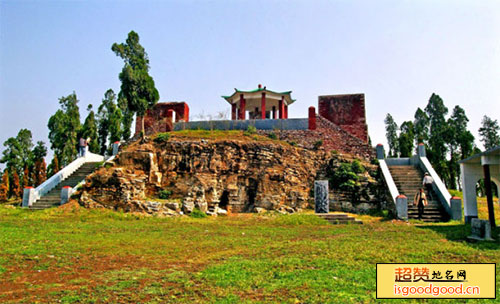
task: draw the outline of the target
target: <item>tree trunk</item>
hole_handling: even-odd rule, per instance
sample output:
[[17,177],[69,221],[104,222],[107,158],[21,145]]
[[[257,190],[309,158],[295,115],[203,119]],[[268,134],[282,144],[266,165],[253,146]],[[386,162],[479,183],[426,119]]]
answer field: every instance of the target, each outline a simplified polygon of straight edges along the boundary
[[144,142],[145,138],[145,134],[144,119],[144,115],[142,115],[141,118],[142,131],[141,133],[142,139]]

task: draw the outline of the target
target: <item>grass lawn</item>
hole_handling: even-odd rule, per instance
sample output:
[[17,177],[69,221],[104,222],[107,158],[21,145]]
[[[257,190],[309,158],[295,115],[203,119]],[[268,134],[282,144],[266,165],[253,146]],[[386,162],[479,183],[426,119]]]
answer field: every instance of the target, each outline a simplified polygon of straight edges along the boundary
[[[68,206],[37,212],[0,206],[0,302],[25,303],[41,302],[76,303],[267,303],[363,303],[382,302],[375,299],[375,267],[377,262],[460,262],[479,263],[500,261],[500,242],[480,243],[468,243],[464,240],[470,228],[459,222],[435,224],[407,223],[366,216],[358,217],[365,221],[363,225],[331,225],[310,214],[283,216],[269,216],[245,214],[236,216],[196,219],[187,217],[174,219],[145,217],[99,210],[89,210]],[[500,272],[497,267],[497,297],[500,290]],[[395,300],[390,303],[423,302],[414,300]],[[496,229],[494,234],[497,239],[500,229]],[[438,300],[423,300],[430,303]],[[481,303],[486,300],[471,300]]]

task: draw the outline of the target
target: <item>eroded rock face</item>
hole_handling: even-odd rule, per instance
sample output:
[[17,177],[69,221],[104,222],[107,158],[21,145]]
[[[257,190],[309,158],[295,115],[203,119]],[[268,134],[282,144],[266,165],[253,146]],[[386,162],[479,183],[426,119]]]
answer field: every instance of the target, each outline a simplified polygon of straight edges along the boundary
[[153,144],[140,145],[121,152],[114,162],[114,166],[110,168],[102,168],[88,177],[80,199],[83,205],[90,207],[102,206],[102,207],[134,212],[147,212],[147,208],[138,202],[145,202],[149,196],[154,196],[160,189],[170,189],[173,197],[180,200],[184,203],[179,208],[188,213],[197,208],[205,212],[216,206],[235,212],[253,212],[256,207],[269,210],[278,209],[282,206],[293,208],[304,208],[309,204],[311,187],[318,171],[324,161],[324,153],[309,150],[271,142],[199,141],[170,141],[161,145]]
[[[184,140],[172,139],[164,144],[134,144],[120,153],[111,166],[100,169],[88,177],[80,193],[80,204],[90,208],[104,208],[149,214],[171,216],[191,213],[195,208],[212,216],[223,215],[229,212],[264,212],[272,210],[282,213],[294,213],[314,204],[313,191],[314,181],[320,179],[330,179],[332,172],[338,171],[342,163],[352,163],[355,159],[348,155],[335,155],[322,149],[314,150],[296,147],[277,141],[199,140]],[[355,191],[347,191],[333,180],[330,181],[330,210],[338,210],[359,213],[371,212],[377,209],[385,209],[383,188],[375,177],[378,167],[363,160],[366,171],[358,175],[357,187]],[[161,190],[169,190],[170,195],[167,200],[158,199],[158,195]]]
[[233,212],[241,212],[252,211],[256,207],[268,209],[276,209],[282,205],[298,208],[303,208],[308,204],[310,187],[321,164],[322,157],[318,154],[304,149],[300,149],[279,144],[251,142],[222,141],[224,142],[190,142],[170,142],[157,152],[158,169],[162,176],[161,182],[157,185],[162,188],[170,188],[174,193],[179,194],[185,199],[192,199],[201,210],[206,202],[208,206],[217,204],[222,206],[228,205]]

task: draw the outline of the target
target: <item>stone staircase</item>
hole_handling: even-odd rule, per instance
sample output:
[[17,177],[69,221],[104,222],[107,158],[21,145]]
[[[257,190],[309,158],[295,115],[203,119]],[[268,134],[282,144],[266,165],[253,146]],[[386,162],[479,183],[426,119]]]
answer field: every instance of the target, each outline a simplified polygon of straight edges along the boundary
[[326,220],[330,223],[333,224],[362,224],[362,221],[348,215],[344,213],[316,213],[317,216]]
[[86,176],[87,176],[95,170],[98,163],[96,162],[89,162],[84,164],[71,175],[60,183],[54,188],[46,194],[39,199],[35,201],[28,209],[35,210],[41,210],[53,207],[60,205],[61,199],[61,191],[63,187],[67,186],[74,187],[84,180]]
[[[423,173],[416,167],[409,165],[404,165],[400,166],[389,166],[389,169],[400,194],[405,195],[408,199],[408,219],[418,219],[418,208],[413,203],[414,197],[417,192],[422,187]],[[425,222],[440,222],[448,220],[448,215],[437,199],[437,195],[433,189],[430,194],[426,191],[429,205],[424,207],[424,213],[422,219]]]

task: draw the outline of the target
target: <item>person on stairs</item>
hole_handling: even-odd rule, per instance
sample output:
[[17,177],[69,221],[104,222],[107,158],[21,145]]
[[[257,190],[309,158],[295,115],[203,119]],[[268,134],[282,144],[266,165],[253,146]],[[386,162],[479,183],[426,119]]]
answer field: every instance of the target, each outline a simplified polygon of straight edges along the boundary
[[414,198],[414,206],[415,204],[418,208],[418,219],[421,220],[424,212],[424,206],[427,206],[428,204],[426,196],[424,190],[424,188],[420,188],[418,192],[416,194]]
[[424,175],[424,176],[422,184],[425,189],[426,190],[430,200],[432,200],[432,194],[431,196],[432,188],[432,184],[434,183],[434,179],[432,178],[428,172],[427,171]]
[[85,151],[87,143],[87,142],[82,136],[79,140],[79,151],[80,157],[84,157],[85,155]]

